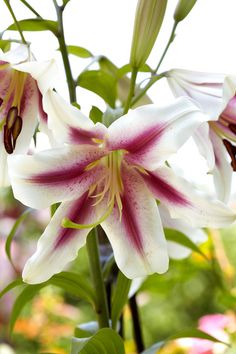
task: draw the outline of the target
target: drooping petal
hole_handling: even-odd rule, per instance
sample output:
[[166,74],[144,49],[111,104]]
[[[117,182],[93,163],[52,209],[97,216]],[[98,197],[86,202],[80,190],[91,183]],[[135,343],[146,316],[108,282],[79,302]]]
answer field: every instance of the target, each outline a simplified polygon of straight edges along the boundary
[[236,87],[236,80],[234,76],[228,76],[224,74],[221,74],[198,72],[180,69],[172,69],[167,74],[167,79],[170,87],[173,93],[177,97],[184,96],[188,96],[195,100],[199,103],[201,108],[209,115],[211,120],[217,120],[219,115],[224,109],[228,103],[231,98],[235,95]]
[[3,53],[0,54],[0,60],[2,60],[8,62],[13,65],[16,64],[22,63],[28,60],[30,55],[30,51],[28,46],[23,44],[22,44],[7,52]]
[[0,136],[0,167],[1,165],[0,174],[0,187],[6,187],[10,185],[9,176],[8,177],[7,159],[7,153],[4,146],[2,139],[2,136]]
[[40,239],[37,246],[37,250],[27,262],[23,271],[23,278],[25,282],[33,284],[43,282],[47,280],[53,275],[63,270],[66,265],[74,259],[76,258],[78,250],[85,244],[87,234],[89,233],[90,229],[83,229],[79,230],[62,228],[61,223],[65,216],[74,222],[85,224],[89,224],[95,222],[100,215],[98,208],[93,207],[94,200],[88,196],[88,193],[84,193],[79,199],[69,202],[65,202],[60,205]]
[[57,68],[55,61],[56,60],[50,60],[44,62],[30,61],[22,63],[15,65],[13,65],[13,68],[19,71],[29,73],[37,82],[39,88],[42,94],[46,93],[47,90],[52,89],[54,85],[55,77],[57,77],[58,73]]
[[192,227],[209,227],[218,228],[230,225],[236,218],[236,213],[220,201],[211,199],[207,196],[199,193],[201,192],[195,190],[193,186],[181,177],[176,176],[172,169],[167,167],[162,167],[155,171],[142,174],[143,178],[153,195],[167,208],[170,213],[171,217],[183,219]]
[[168,106],[160,108],[153,105],[147,105],[131,111],[126,115],[115,121],[108,129],[108,147],[113,150],[118,149],[123,149],[127,151],[125,158],[131,163],[140,165],[150,170],[157,168],[163,162],[169,158],[169,156],[176,152],[193,133],[196,128],[204,121],[208,118],[203,114],[199,110],[189,98],[179,98],[172,104]]
[[168,269],[168,261],[167,246],[156,202],[147,189],[140,176],[133,168],[123,165],[122,170],[122,177],[124,190],[121,196],[122,208],[122,213],[121,220],[118,207],[116,205],[111,215],[101,224],[111,243],[116,261],[118,266],[125,275],[129,278],[134,278],[139,277],[156,272],[163,273]]
[[215,157],[212,144],[210,139],[209,136],[209,124],[204,122],[193,134],[193,138],[200,153],[206,160],[210,171],[212,171],[215,165]]
[[212,129],[210,132],[210,139],[212,143],[214,151],[215,159],[215,164],[214,168],[212,172],[214,179],[215,186],[217,195],[219,199],[225,202],[228,202],[230,196],[232,179],[232,174],[233,170],[227,158],[226,150],[223,144],[221,139],[215,134]]
[[44,109],[48,115],[48,126],[52,131],[55,138],[61,142],[65,142],[75,144],[93,144],[94,139],[102,140],[107,130],[105,126],[99,123],[95,125],[89,118],[82,114],[80,110],[73,106],[69,104],[58,94],[54,92],[49,90],[44,96],[43,105],[44,103]]
[[32,156],[26,156],[18,155],[12,156],[9,160],[10,173],[11,181],[15,197],[20,200],[24,204],[34,208],[42,208],[47,207],[53,203],[70,200],[77,198],[85,192],[89,187],[100,179],[104,177],[106,170],[105,166],[99,163],[91,169],[85,169],[88,165],[104,156],[105,152],[95,147],[85,145],[81,147],[73,147],[69,146],[61,148],[44,151]]
[[[163,226],[166,228],[174,229],[182,233],[186,236],[193,242],[196,244],[200,244],[206,241],[207,237],[206,233],[200,228],[193,228],[188,225],[184,220],[180,219],[175,219],[171,218],[170,214],[165,206],[159,204],[159,210]],[[179,259],[183,259],[187,257],[191,254],[192,250],[172,241],[167,241],[168,247],[168,253],[170,258],[178,260]]]

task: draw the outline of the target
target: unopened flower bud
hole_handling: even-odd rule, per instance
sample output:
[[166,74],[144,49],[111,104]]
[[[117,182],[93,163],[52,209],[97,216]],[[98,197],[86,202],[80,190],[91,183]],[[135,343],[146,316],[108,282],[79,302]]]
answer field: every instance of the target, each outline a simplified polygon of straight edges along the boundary
[[130,63],[133,68],[139,68],[144,65],[154,45],[162,24],[167,4],[167,0],[139,0],[136,11],[133,35],[131,52],[130,59]]
[[197,0],[179,0],[179,1],[174,13],[174,19],[177,23],[183,20],[189,13],[191,11]]

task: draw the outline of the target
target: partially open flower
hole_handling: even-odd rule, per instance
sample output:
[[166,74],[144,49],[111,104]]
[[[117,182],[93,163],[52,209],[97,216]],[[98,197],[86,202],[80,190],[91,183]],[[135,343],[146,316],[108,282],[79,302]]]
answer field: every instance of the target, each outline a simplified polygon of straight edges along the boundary
[[[236,172],[236,98],[235,94],[236,90],[236,78],[233,76],[229,76],[222,74],[217,74],[197,72],[179,69],[174,69],[167,72],[167,79],[171,89],[176,97],[187,96],[193,98],[203,111],[209,115],[209,123],[203,123],[193,136],[202,155],[207,159],[210,170],[213,174],[217,192],[220,199],[227,201],[229,197],[231,187],[232,169]],[[231,161],[231,167],[228,161],[228,156],[229,154]]]
[[[7,168],[7,155],[9,154],[26,152],[28,148],[37,124],[40,119],[45,119],[46,115],[42,108],[42,95],[39,89],[40,84],[43,88],[42,79],[42,75],[38,75],[37,80],[31,75],[32,65],[41,67],[38,62],[30,62],[32,59],[29,49],[26,45],[21,45],[16,49],[6,53],[0,53],[0,141],[0,161],[1,165],[0,180],[0,186],[7,186],[9,183]],[[45,62],[42,66],[45,72]]]
[[171,218],[183,218],[193,227],[201,227],[205,226],[220,227],[230,224],[235,218],[234,212],[222,203],[215,200],[210,200],[199,195],[188,182],[175,175],[171,168],[165,166],[165,161],[178,150],[194,131],[207,117],[187,98],[177,99],[171,106],[158,108],[153,105],[142,106],[119,118],[107,128],[101,124],[95,124],[76,108],[68,105],[59,95],[51,91],[44,96],[45,109],[48,113],[49,125],[57,138],[66,143],[63,147],[42,152],[32,156],[15,156],[10,159],[11,180],[15,197],[31,207],[42,208],[57,202],[62,202],[39,241],[37,251],[27,263],[24,269],[23,276],[26,282],[33,283],[42,282],[63,269],[65,265],[76,257],[78,249],[82,247],[90,230],[100,223],[111,243],[117,264],[127,277],[132,278],[139,277],[156,272],[163,273],[168,269],[168,250],[156,199],[167,208]]

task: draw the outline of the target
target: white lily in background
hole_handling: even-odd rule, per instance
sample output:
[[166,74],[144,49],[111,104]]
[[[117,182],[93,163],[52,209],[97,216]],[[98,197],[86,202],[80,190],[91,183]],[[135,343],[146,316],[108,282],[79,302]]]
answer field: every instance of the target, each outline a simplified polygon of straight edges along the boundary
[[[163,273],[168,269],[168,250],[156,199],[167,208],[172,218],[183,218],[193,227],[223,227],[235,221],[235,213],[221,202],[207,199],[198,194],[186,181],[175,175],[171,168],[165,166],[165,161],[180,148],[198,126],[208,118],[187,98],[177,99],[171,106],[158,108],[153,105],[142,106],[119,118],[107,128],[100,123],[95,125],[76,108],[67,104],[59,95],[49,90],[44,97],[44,108],[48,114],[49,126],[53,129],[56,137],[65,143],[63,147],[46,151],[30,156],[12,156],[9,160],[12,185],[15,197],[25,204],[34,208],[44,208],[56,202],[62,202],[39,240],[36,253],[26,263],[23,273],[24,281],[30,283],[38,283],[46,280],[63,269],[65,265],[76,257],[78,251],[85,243],[87,234],[96,224],[101,224],[113,248],[117,265],[128,278],[139,277],[156,272]],[[68,227],[68,219],[75,223],[76,229],[62,227],[62,219]]]
[[[187,96],[195,100],[203,111],[209,115],[209,123],[203,123],[195,133],[194,138],[201,154],[207,159],[210,172],[213,174],[217,194],[219,198],[224,201],[228,201],[231,189],[232,170],[236,171],[236,138],[236,78],[233,76],[229,76],[222,74],[218,74],[197,72],[180,69],[174,69],[167,72],[166,75],[170,88],[176,97]],[[231,167],[228,159],[228,154],[231,159]]]
[[[7,158],[8,154],[17,153],[23,153],[27,151],[39,120],[46,120],[47,116],[42,107],[42,94],[49,86],[49,71],[51,71],[50,65],[46,63],[29,62],[32,60],[29,48],[25,45],[21,45],[15,49],[6,53],[0,53],[0,144],[0,161],[1,165],[0,180],[0,187],[9,186],[9,181],[7,167]],[[31,74],[38,74],[36,78]]]

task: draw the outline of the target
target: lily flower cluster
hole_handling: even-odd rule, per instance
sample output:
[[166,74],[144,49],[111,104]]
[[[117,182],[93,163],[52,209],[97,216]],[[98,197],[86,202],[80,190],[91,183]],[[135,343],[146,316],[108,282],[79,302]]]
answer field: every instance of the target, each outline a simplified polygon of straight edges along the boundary
[[[1,72],[4,78],[1,82],[1,126],[3,130],[2,147],[4,158],[8,154],[9,173],[14,194],[16,198],[26,205],[33,208],[46,208],[55,203],[61,203],[39,241],[35,254],[27,261],[23,273],[24,280],[29,283],[37,283],[45,281],[54,274],[62,271],[67,264],[75,258],[79,249],[85,244],[88,233],[99,224],[104,230],[112,246],[117,265],[128,278],[135,278],[156,272],[161,274],[168,269],[169,255],[178,258],[187,256],[186,248],[166,242],[163,226],[182,231],[196,242],[202,241],[205,236],[198,228],[207,227],[219,228],[227,226],[235,220],[236,214],[222,201],[208,197],[174,172],[167,162],[170,157],[193,135],[202,141],[199,148],[208,161],[215,174],[215,179],[224,178],[224,191],[218,194],[225,200],[227,180],[223,166],[227,166],[227,172],[231,168],[225,157],[224,144],[230,154],[234,166],[235,155],[231,142],[235,128],[234,102],[235,86],[233,80],[219,75],[222,80],[209,82],[197,74],[198,81],[191,83],[185,78],[189,75],[184,71],[173,70],[168,72],[167,76],[172,89],[178,98],[168,106],[145,105],[132,110],[116,120],[108,127],[99,122],[95,124],[77,108],[67,103],[59,94],[52,90],[53,77],[55,70],[53,62],[40,64],[35,61],[12,65],[5,59],[1,64]],[[32,155],[19,154],[18,145],[24,140],[24,153],[32,137],[37,120],[41,121],[40,128],[52,135],[58,146]],[[201,85],[205,90],[199,99],[192,94],[192,88],[200,92]],[[23,135],[27,130],[27,140]]]

